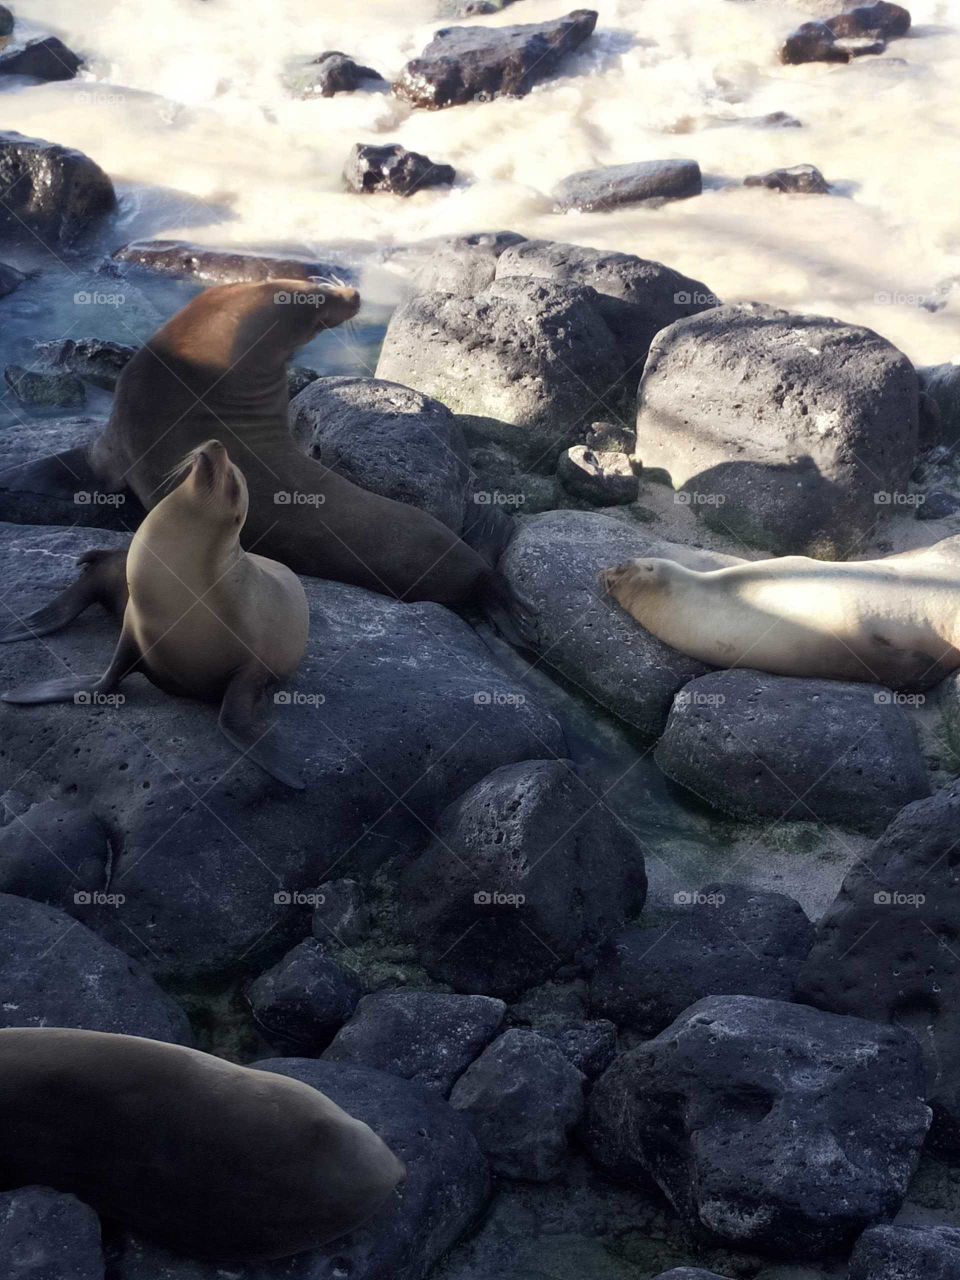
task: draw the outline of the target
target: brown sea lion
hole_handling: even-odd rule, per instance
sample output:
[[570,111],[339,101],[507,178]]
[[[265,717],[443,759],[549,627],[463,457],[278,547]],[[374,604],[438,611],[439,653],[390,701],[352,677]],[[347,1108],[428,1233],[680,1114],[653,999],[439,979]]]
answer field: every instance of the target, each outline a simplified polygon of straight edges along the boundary
[[239,1066],[190,1048],[137,1037],[82,1030],[33,1028],[0,1030],[0,1121],[4,1138],[0,1155],[0,1190],[36,1184],[75,1194],[100,1214],[182,1254],[224,1262],[268,1261],[320,1246],[356,1228],[384,1204],[404,1175],[404,1166],[368,1126],[350,1116],[319,1091],[288,1077]]
[[[192,452],[181,464],[182,480],[147,516],[133,538],[126,559],[126,598],[121,633],[109,668],[100,676],[83,675],[23,686],[3,694],[3,701],[26,705],[76,700],[87,703],[111,696],[126,676],[139,671],[165,692],[221,702],[219,727],[235,747],[280,781],[301,789],[295,762],[278,738],[276,729],[257,722],[266,691],[292,675],[302,659],[308,637],[309,611],[303,587],[293,571],[276,561],[241,550],[239,537],[247,512],[247,485],[220,441],[211,440]],[[109,562],[114,591],[121,592],[114,559]]]
[[603,587],[648,631],[676,650],[719,668],[743,667],[785,675],[874,682],[899,690],[930,688],[960,666],[960,539],[951,538],[931,547],[872,561],[828,562],[797,556],[768,559],[700,573],[667,559],[636,559],[601,573]]
[[[149,511],[169,492],[171,472],[184,455],[213,436],[223,441],[246,478],[251,502],[242,541],[299,573],[356,584],[406,601],[431,600],[450,605],[485,598],[494,609],[505,595],[503,584],[480,554],[426,511],[364,490],[304,454],[289,435],[286,366],[293,352],[319,334],[355,316],[361,299],[354,288],[291,280],[215,286],[197,297],[166,324],[133,356],[120,375],[111,417],[102,435],[87,449],[77,449],[31,466],[31,484],[57,490],[82,488],[131,489]],[[88,558],[82,580],[50,606],[1,630],[0,642],[27,638],[58,629],[94,600],[110,600],[120,551]]]

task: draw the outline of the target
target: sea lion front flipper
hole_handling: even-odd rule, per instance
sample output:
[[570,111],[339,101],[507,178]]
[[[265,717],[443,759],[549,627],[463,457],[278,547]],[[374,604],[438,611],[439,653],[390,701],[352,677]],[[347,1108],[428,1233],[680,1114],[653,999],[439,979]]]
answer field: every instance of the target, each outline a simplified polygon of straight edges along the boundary
[[47,605],[23,617],[18,617],[10,606],[5,603],[5,607],[15,618],[0,629],[0,644],[36,638],[56,631],[64,627],[93,603],[100,603],[115,616],[122,617],[127,603],[127,589],[125,573],[127,550],[92,550],[81,556],[76,563],[84,567],[79,578]]
[[133,637],[124,628],[119,638],[110,665],[102,675],[76,676],[21,686],[1,695],[4,702],[20,705],[36,705],[72,701],[88,704],[113,693],[124,678],[138,667],[141,657],[140,651]]
[[299,773],[298,763],[292,751],[279,739],[276,724],[265,726],[257,721],[266,688],[271,678],[260,666],[252,664],[235,673],[225,691],[220,711],[219,726],[224,735],[236,749],[281,783],[295,790],[303,790],[305,785]]

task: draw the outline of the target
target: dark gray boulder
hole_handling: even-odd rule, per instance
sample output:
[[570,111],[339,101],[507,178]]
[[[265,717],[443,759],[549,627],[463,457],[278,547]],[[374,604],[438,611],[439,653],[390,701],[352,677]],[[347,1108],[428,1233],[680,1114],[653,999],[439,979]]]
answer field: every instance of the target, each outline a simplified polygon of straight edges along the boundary
[[[193,1043],[188,1021],[181,1008],[158,987],[138,963],[97,936],[86,925],[55,908],[7,894],[0,894],[0,1027],[71,1027],[141,1036],[176,1043]],[[109,903],[107,909],[122,913],[123,903]]]
[[574,445],[558,458],[557,475],[564,488],[572,495],[598,506],[608,506],[628,504],[636,500],[639,493],[639,479],[629,454],[609,451],[596,453],[584,445]]
[[69,80],[75,78],[83,60],[71,50],[57,37],[46,37],[30,41],[21,49],[0,54],[0,75],[24,76],[48,82]]
[[[886,48],[886,38],[882,31],[856,31],[858,24],[855,19],[849,23],[844,22],[848,15],[844,14],[827,21],[811,21],[803,23],[786,40],[779,51],[780,61],[791,66],[812,62],[828,62],[847,63],[858,57],[883,53]],[[848,35],[842,34],[845,26],[857,33]],[[833,23],[839,23],[835,29]]]
[[339,93],[354,92],[369,82],[383,82],[383,77],[375,70],[359,63],[351,57],[339,51],[326,51],[285,76],[285,83],[294,95],[299,98],[332,97]]
[[941,489],[932,489],[923,494],[917,495],[916,516],[918,520],[924,521],[945,519],[960,513],[960,495]]
[[874,3],[848,8],[827,20],[825,25],[839,37],[865,37],[878,35],[888,39],[905,36],[911,27],[911,14],[907,9],[888,0],[878,0]]
[[574,1020],[558,1026],[549,1024],[536,1028],[541,1036],[555,1044],[574,1067],[588,1079],[594,1079],[604,1071],[615,1055],[617,1043],[617,1029],[614,1023],[605,1019]]
[[750,187],[762,187],[779,192],[803,194],[827,194],[832,190],[820,170],[811,164],[799,164],[791,167],[774,169],[764,173],[747,176],[744,180],[744,185]]
[[935,404],[939,413],[939,441],[950,446],[960,440],[960,362],[920,368],[918,374],[922,390]]
[[330,468],[364,489],[422,508],[459,534],[463,529],[470,478],[467,443],[454,416],[444,404],[406,386],[375,379],[348,375],[317,378],[290,403],[291,432],[306,451]]
[[652,1176],[687,1224],[742,1250],[797,1259],[823,1255],[849,1244],[865,1227],[898,1211],[918,1161],[931,1114],[923,1101],[923,1071],[918,1044],[907,1030],[776,1001],[733,995],[701,999],[654,1039],[617,1057],[596,1085],[589,1100],[585,1139],[590,1153],[606,1171],[625,1178]]
[[957,1280],[960,1275],[960,1229],[948,1226],[906,1227],[879,1225],[868,1229],[860,1238],[850,1259],[849,1280]]
[[651,740],[661,734],[675,693],[707,668],[668,647],[642,628],[601,590],[600,571],[637,556],[664,556],[701,570],[722,567],[734,560],[655,539],[635,525],[592,512],[552,511],[525,519],[499,566],[519,598],[529,602],[530,615],[524,633],[533,648],[543,655],[543,662]]
[[364,997],[350,1020],[339,1032],[323,1055],[325,1060],[370,1067],[414,1081],[447,1097],[457,1079],[480,1055],[499,1030],[507,1008],[502,1001],[481,995],[459,995],[420,991],[381,991]]
[[556,1046],[534,1031],[511,1028],[490,1045],[459,1079],[450,1095],[450,1105],[469,1119],[480,1145],[495,1172],[510,1178],[538,1182],[548,1182],[560,1174],[567,1152],[569,1135],[583,1114],[583,1077]]
[[929,776],[913,724],[890,690],[869,684],[778,676],[749,670],[730,670],[699,677],[678,694],[654,758],[665,774],[716,808],[742,818],[769,818],[835,823],[878,835],[902,807],[930,793]]
[[438,292],[417,295],[399,306],[390,320],[377,368],[377,378],[408,384],[440,400],[455,412],[483,419],[484,428],[536,469],[547,470],[563,449],[575,442],[600,408],[620,406],[623,399],[624,360],[597,306],[597,295],[592,289],[544,280],[507,277],[498,279],[471,299]]
[[4,369],[4,380],[20,402],[28,406],[46,408],[74,408],[82,406],[86,400],[86,393],[82,381],[71,373],[50,372],[30,369],[16,365],[10,365]]
[[619,1025],[654,1037],[697,1000],[712,995],[747,995],[790,1001],[794,999],[797,974],[813,943],[814,927],[796,901],[782,894],[761,892],[741,885],[718,883],[674,894],[675,910],[662,924],[628,926],[603,943],[589,986],[591,1008]]
[[928,1097],[934,1112],[934,1136],[941,1146],[960,1152],[960,961],[957,951],[960,875],[956,854],[960,831],[960,784],[956,783],[932,798],[908,806],[895,819],[867,856],[853,864],[837,897],[818,924],[815,941],[799,978],[800,998],[821,1008],[903,1025],[914,1031],[924,1052],[928,1077]]
[[599,15],[593,10],[576,10],[561,18],[537,24],[495,28],[477,27],[452,27],[439,30],[420,56],[407,64],[394,86],[394,93],[420,107],[434,109],[447,107],[475,100],[485,101],[498,96],[524,96],[541,80],[553,73],[567,54],[579,47],[592,33]]
[[452,165],[435,162],[424,154],[408,150],[399,144],[374,145],[370,144],[355,144],[346,162],[343,176],[348,189],[361,194],[384,192],[406,197],[426,188],[452,185],[456,178],[456,172]]
[[565,178],[554,188],[553,197],[559,210],[595,211],[612,209],[625,205],[653,202],[660,204],[670,200],[690,198],[702,193],[702,177],[699,164],[693,160],[662,160],[613,165],[575,173]]
[[89,809],[74,802],[57,799],[45,799],[22,812],[12,815],[0,830],[0,892],[28,898],[55,906],[82,918],[86,906],[75,901],[77,894],[89,896],[98,891],[106,891],[111,853],[108,831]]
[[644,861],[639,842],[600,802],[594,784],[569,761],[531,760],[496,770],[462,795],[439,819],[431,845],[404,870],[400,882],[403,924],[428,972],[459,989],[513,998],[584,952],[642,907],[646,892]]
[[528,276],[592,288],[599,295],[595,305],[614,336],[626,365],[623,384],[627,394],[634,396],[653,337],[668,325],[718,304],[718,300],[707,285],[658,262],[627,254],[552,241],[530,240],[506,248],[497,258],[496,277]]
[[100,1220],[94,1210],[71,1195],[60,1193],[49,1188],[31,1186],[0,1194],[0,1272],[9,1280],[104,1280],[105,1266],[101,1242]]
[[76,339],[66,338],[50,341],[39,341],[34,344],[39,359],[54,369],[63,370],[108,391],[115,389],[120,373],[138,349],[131,345],[96,338]]
[[[109,815],[113,855],[111,887],[127,896],[123,910],[92,911],[95,927],[156,971],[187,981],[201,974],[256,973],[309,933],[312,902],[302,899],[331,875],[369,874],[390,857],[417,852],[449,801],[499,766],[536,755],[565,754],[563,735],[554,719],[465,622],[439,604],[402,604],[356,587],[309,578],[303,580],[311,610],[311,640],[297,676],[273,710],[302,765],[307,789],[295,798],[256,767],[239,759],[217,730],[215,707],[165,695],[137,676],[123,686],[124,703],[91,707],[52,705],[26,709],[0,704],[0,789],[16,786],[26,806],[57,792],[81,795],[96,813]],[[74,558],[90,546],[123,547],[127,540],[116,532],[0,526],[0,575],[6,585],[5,606],[21,615],[49,601],[75,577]],[[101,671],[116,642],[116,624],[92,610],[74,625],[39,643],[0,647],[0,689],[67,667],[76,671]]]
[[14,292],[27,277],[26,274],[5,263],[0,263],[0,299]]
[[326,1046],[352,1014],[360,997],[360,985],[355,975],[338,964],[316,938],[308,938],[295,947],[276,965],[262,974],[248,988],[247,997],[256,1022],[265,1038],[275,1047],[317,1053]]
[[131,268],[180,278],[196,280],[208,285],[249,282],[253,283],[275,278],[305,280],[334,275],[348,279],[353,275],[349,267],[343,263],[286,257],[267,252],[261,254],[243,250],[220,250],[183,241],[158,239],[132,242],[115,251],[104,268],[118,274]]
[[116,196],[111,180],[96,163],[80,151],[11,131],[2,131],[0,135],[0,186],[6,193],[0,213],[0,232],[11,238],[32,242],[34,236],[53,247],[70,245],[116,209]]
[[385,262],[389,268],[409,278],[417,292],[437,291],[472,296],[494,282],[499,258],[506,249],[524,240],[524,236],[508,231],[500,231],[436,237],[387,251]]
[[662,468],[708,525],[751,544],[783,554],[801,553],[827,559],[840,558],[858,547],[892,505],[888,495],[907,491],[917,447],[919,387],[912,364],[896,347],[869,330],[822,317],[795,315],[761,304],[717,307],[673,324],[654,339],[640,386],[638,408],[638,448],[645,469]]
[[311,925],[312,935],[326,945],[354,946],[367,932],[371,925],[370,915],[361,885],[355,880],[345,878],[321,884],[318,890],[318,902],[314,910]]
[[[489,1170],[469,1126],[437,1093],[411,1082],[367,1068],[304,1058],[290,1058],[253,1063],[255,1067],[298,1079],[320,1090],[351,1115],[368,1124],[406,1165],[406,1178],[392,1198],[370,1223],[320,1249],[278,1262],[231,1267],[231,1280],[369,1280],[424,1280],[434,1263],[471,1228],[484,1209],[491,1193]],[[129,1237],[116,1264],[115,1280],[223,1280],[223,1266],[190,1261]]]

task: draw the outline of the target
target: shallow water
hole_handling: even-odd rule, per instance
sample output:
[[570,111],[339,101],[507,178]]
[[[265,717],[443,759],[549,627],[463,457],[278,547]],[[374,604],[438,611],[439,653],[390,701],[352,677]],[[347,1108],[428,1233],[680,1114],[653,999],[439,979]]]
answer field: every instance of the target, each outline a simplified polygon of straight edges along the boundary
[[[308,101],[291,100],[280,79],[290,60],[336,47],[393,77],[437,29],[436,0],[357,0],[347,7],[288,0],[22,0],[23,35],[55,32],[88,58],[88,70],[75,82],[35,87],[11,84],[2,92],[5,127],[79,146],[109,171],[123,194],[124,214],[114,244],[138,235],[187,235],[210,243],[254,246],[283,243],[314,253],[343,240],[395,244],[440,233],[500,228],[629,251],[662,260],[700,279],[724,299],[756,298],[865,323],[892,339],[920,365],[960,357],[960,274],[960,218],[950,180],[955,164],[956,85],[960,74],[960,0],[913,0],[911,37],[890,43],[887,54],[843,66],[782,67],[775,57],[779,41],[802,20],[840,6],[816,0],[804,8],[774,0],[597,0],[598,32],[555,78],[521,100],[502,100],[432,113],[412,110],[379,91]],[[671,157],[695,157],[705,171],[705,195],[658,210],[635,209],[587,215],[553,213],[548,191],[566,173],[595,165]],[[351,144],[362,141],[398,141],[457,167],[462,179],[456,189],[419,193],[411,199],[350,196],[341,190],[340,171]],[[791,198],[739,185],[746,174],[811,161],[836,185],[833,196]],[[476,20],[491,26],[555,17],[575,7],[571,0],[523,0],[499,15]],[[784,110],[803,121],[803,129],[771,129],[738,122]],[[367,295],[388,303],[392,288],[381,273],[367,288]]]

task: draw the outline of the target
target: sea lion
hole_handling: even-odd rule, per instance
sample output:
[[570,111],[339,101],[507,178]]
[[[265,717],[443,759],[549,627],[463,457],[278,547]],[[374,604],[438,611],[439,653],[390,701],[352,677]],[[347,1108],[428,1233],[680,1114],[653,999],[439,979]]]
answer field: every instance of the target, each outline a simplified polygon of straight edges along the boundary
[[899,690],[920,690],[931,687],[960,666],[960,569],[957,538],[926,549],[866,562],[825,562],[801,556],[768,559],[701,573],[666,559],[636,559],[601,573],[602,585],[643,627],[676,650],[716,667],[744,667],[785,675],[874,682]]
[[[230,742],[278,780],[302,789],[295,763],[276,736],[276,729],[256,723],[266,691],[294,673],[302,658],[308,637],[309,611],[303,587],[294,573],[279,562],[241,550],[239,536],[249,507],[245,478],[220,441],[210,440],[188,455],[178,470],[183,479],[147,516],[134,536],[126,558],[126,581],[117,572],[117,558],[106,557],[113,596],[106,602],[117,610],[123,603],[122,628],[112,660],[103,675],[72,677],[23,686],[2,695],[5,702],[26,705],[75,700],[81,695],[94,699],[112,694],[126,676],[138,670],[165,692],[221,702],[219,726]],[[95,575],[103,563],[93,560]]]
[[[364,490],[304,454],[289,432],[286,367],[291,354],[318,334],[354,317],[361,303],[356,289],[292,279],[218,286],[202,293],[164,325],[122,370],[108,426],[94,444],[29,465],[23,473],[34,492],[62,493],[80,488],[118,490],[128,486],[148,511],[168,493],[172,468],[184,455],[212,436],[224,441],[246,478],[251,503],[242,541],[299,573],[356,584],[404,600],[457,604],[476,596],[496,611],[506,600],[506,589],[485,558],[426,511]],[[103,581],[122,552],[88,565],[78,593],[4,629],[0,641],[23,639],[57,629],[103,593]]]
[[191,1048],[130,1036],[82,1030],[33,1028],[0,1030],[0,1117],[4,1138],[0,1160],[0,1189],[40,1184],[76,1195],[103,1216],[183,1254],[223,1262],[268,1261],[320,1246],[356,1228],[382,1206],[405,1174],[404,1166],[367,1125],[351,1117],[324,1094],[292,1078],[236,1065]]

